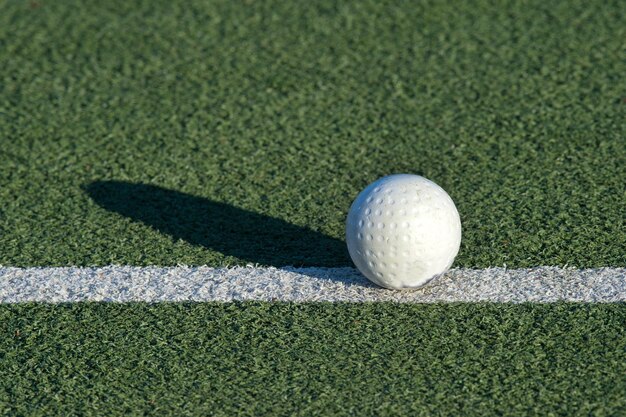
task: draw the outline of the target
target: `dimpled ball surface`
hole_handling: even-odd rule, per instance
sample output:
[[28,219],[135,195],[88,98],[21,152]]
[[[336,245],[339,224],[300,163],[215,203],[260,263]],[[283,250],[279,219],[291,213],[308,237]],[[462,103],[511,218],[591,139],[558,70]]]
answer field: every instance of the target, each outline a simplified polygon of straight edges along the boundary
[[459,215],[453,201],[444,190],[432,181],[417,175],[400,174],[384,177],[371,184],[357,196],[349,211],[346,228],[346,237],[349,253],[357,268],[369,279],[380,286],[392,289],[409,289],[418,288],[449,269],[459,250],[461,239],[461,225]]

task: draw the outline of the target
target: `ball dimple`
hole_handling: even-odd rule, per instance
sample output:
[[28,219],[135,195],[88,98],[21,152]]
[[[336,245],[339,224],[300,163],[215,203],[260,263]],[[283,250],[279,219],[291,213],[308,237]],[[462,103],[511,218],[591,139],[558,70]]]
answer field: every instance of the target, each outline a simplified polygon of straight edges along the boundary
[[373,236],[370,234],[368,235],[367,236],[367,240],[369,241],[373,240]]
[[377,225],[378,229],[384,229],[385,226],[384,223],[380,222]]
[[370,221],[370,222],[367,223],[367,226],[370,228],[374,227],[374,223]]
[[378,235],[377,237],[377,241],[381,242],[384,241],[384,237],[382,235]]
[[371,209],[369,208],[368,207],[365,211],[365,215],[370,215],[371,213]]
[[405,209],[401,209],[399,212],[400,215],[405,216],[407,213]]
[[383,203],[383,199],[382,198],[378,198],[376,201],[377,204],[381,204]]
[[378,216],[382,215],[382,210],[378,209],[375,211],[376,216],[377,215]]
[[361,240],[362,240],[363,236],[362,233],[358,233],[357,236],[358,239]]
[[362,220],[359,220],[358,225],[358,227],[362,228],[364,225],[364,220],[360,219]]

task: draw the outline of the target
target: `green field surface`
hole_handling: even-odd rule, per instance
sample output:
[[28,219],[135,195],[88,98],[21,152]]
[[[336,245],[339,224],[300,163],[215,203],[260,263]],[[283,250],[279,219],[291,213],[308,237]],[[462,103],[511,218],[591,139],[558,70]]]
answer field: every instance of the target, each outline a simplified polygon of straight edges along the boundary
[[[0,0],[0,266],[193,265],[351,266],[344,240],[344,221],[351,202],[368,183],[392,173],[418,173],[440,184],[456,202],[463,225],[463,242],[454,267],[626,266],[626,58],[626,14],[622,1],[413,1],[97,1]],[[626,416],[626,307],[622,304],[453,304],[437,305],[289,303],[113,304],[0,305],[0,415],[22,416],[123,415],[286,415]]]
[[[25,266],[62,265],[229,265],[238,264],[336,266],[351,265],[343,241],[345,215],[354,196],[377,177],[400,172],[421,174],[442,185],[456,202],[462,218],[464,237],[456,267],[563,265],[586,267],[626,265],[624,208],[626,169],[626,62],[623,49],[626,29],[623,1],[402,2],[380,1],[339,2],[239,1],[2,1],[0,8],[0,265]],[[158,187],[157,197],[126,203],[127,194],[150,195]]]
[[4,336],[0,342],[0,413],[7,415],[114,415],[315,416],[320,415],[433,416],[437,415],[474,416],[502,415],[515,416],[616,416],[626,414],[625,308],[619,305],[558,304],[554,305],[490,305],[290,304],[247,303],[243,304],[180,304],[119,306],[110,304],[30,305],[0,308],[0,330]]

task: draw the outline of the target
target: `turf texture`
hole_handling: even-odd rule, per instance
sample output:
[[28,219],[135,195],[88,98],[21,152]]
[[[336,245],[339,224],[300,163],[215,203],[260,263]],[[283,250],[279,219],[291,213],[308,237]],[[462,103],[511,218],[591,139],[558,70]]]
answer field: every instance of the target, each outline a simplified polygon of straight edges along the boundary
[[[626,62],[623,58],[626,18],[620,1],[330,1],[24,1],[0,1],[0,264],[10,266],[236,264],[350,266],[343,240],[344,219],[352,199],[365,185],[381,176],[401,172],[422,174],[443,186],[457,203],[465,229],[457,267],[564,265],[587,267],[626,266],[626,237],[623,208],[626,195]],[[625,415],[626,316],[623,304],[488,305],[305,304],[234,303],[214,304],[105,305],[101,304],[0,306],[0,414],[13,415],[449,415]]]
[[131,305],[97,304],[1,306],[0,315],[0,413],[7,415],[203,415],[228,416],[407,415],[614,416],[626,414],[626,341],[624,333],[626,310],[617,304],[480,305],[303,304],[233,303],[229,304],[141,304]]
[[[457,267],[564,265],[586,267],[626,265],[624,210],[626,167],[626,62],[623,57],[626,20],[621,1],[419,1],[302,2],[258,1],[8,1],[0,4],[0,264],[13,266],[231,264],[338,266],[350,265],[343,241],[344,220],[351,201],[365,185],[383,175],[401,172],[422,174],[443,186],[456,202],[462,217],[464,236]],[[138,197],[129,203],[129,191]]]

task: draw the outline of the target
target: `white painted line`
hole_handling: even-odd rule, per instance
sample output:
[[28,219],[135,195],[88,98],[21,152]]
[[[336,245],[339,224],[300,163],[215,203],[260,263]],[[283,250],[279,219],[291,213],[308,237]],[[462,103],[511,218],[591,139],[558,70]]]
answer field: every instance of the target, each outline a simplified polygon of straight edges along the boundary
[[219,268],[203,267],[150,267],[108,266],[88,268],[68,267],[26,268],[0,267],[0,303],[45,302],[50,303],[94,301],[115,302],[163,302],[186,301],[206,302],[211,301],[224,302],[249,300],[295,302],[379,302],[386,301],[406,303],[476,302],[530,302],[545,303],[561,301],[592,302],[626,302],[626,268],[575,269],[571,268],[543,267],[524,269],[489,268],[481,270],[455,269],[435,279],[421,289],[410,291],[396,291],[379,288],[372,284],[353,268],[294,268],[246,267]]

